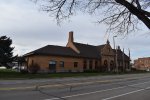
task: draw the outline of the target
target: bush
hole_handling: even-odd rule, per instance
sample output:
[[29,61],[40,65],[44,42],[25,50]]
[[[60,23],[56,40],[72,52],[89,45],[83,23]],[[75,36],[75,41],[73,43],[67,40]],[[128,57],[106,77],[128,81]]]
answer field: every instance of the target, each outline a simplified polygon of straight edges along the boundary
[[28,69],[30,73],[35,74],[40,70],[40,66],[39,65],[35,63],[36,64],[34,64],[28,67],[30,68]]
[[20,70],[20,72],[24,74],[28,73],[28,70]]
[[100,71],[97,70],[84,70],[85,73],[96,73]]

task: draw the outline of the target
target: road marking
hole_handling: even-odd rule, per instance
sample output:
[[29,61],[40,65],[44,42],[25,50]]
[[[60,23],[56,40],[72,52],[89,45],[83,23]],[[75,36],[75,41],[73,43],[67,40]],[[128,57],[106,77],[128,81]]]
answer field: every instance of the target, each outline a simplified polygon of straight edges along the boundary
[[75,83],[63,84],[59,83],[61,84],[51,85],[47,85],[41,86],[39,87],[44,87],[42,88],[47,87],[54,87],[67,86],[74,86],[83,85],[97,83],[106,83],[113,82],[113,80],[105,80],[103,81],[97,81],[89,82],[85,82],[79,83],[81,82]]
[[61,84],[51,85],[40,85],[42,86],[38,85],[40,86],[37,85],[25,87],[14,87],[10,88],[12,87],[8,88],[0,88],[0,90],[20,90],[29,89],[33,89],[37,87],[43,88],[50,87],[48,88],[53,87],[58,87],[71,86],[83,85],[87,84],[98,83],[103,83],[112,82],[112,80],[107,80],[103,81],[99,81],[87,82],[77,83],[63,84],[59,83]]
[[[44,85],[44,86],[38,86],[42,88],[45,88],[45,87],[78,86],[79,85],[93,84],[93,83],[110,83],[110,82],[123,81],[123,80],[137,79],[142,77],[136,77],[137,78],[113,79],[113,80],[104,80],[104,81],[92,81],[92,82],[83,82],[81,83],[81,82],[78,82],[78,83],[69,83],[69,84],[62,84],[60,83],[60,84],[56,84],[56,85]],[[142,78],[143,78],[143,77]]]
[[63,84],[59,83],[61,84],[49,85],[38,85],[40,86],[36,85],[24,87],[19,87],[5,88],[0,88],[0,90],[20,90],[31,89],[35,89],[37,87],[45,88],[58,87],[72,86],[84,85],[96,83],[107,83],[119,81],[136,79],[143,78],[147,78],[147,76],[143,77],[138,77],[130,78],[118,79],[108,80],[100,81],[96,81],[88,82],[90,81],[86,82],[82,82],[74,83]]
[[[71,95],[58,98],[44,99],[47,100],[57,100],[61,98],[65,99],[66,98],[76,97],[86,95],[98,93],[103,92],[114,90],[120,89],[123,88],[130,86],[134,86],[144,84],[149,83],[150,81],[146,81],[148,82],[139,83],[126,86],[119,87],[108,89],[96,91],[90,92],[79,94]],[[149,88],[145,88],[148,89],[150,88],[150,87],[147,87]],[[143,89],[139,89],[142,90],[143,90]],[[105,99],[107,100],[107,98]],[[104,98],[103,100],[105,100]],[[145,90],[146,89],[144,89],[144,90]],[[126,95],[127,95],[127,94],[126,93]],[[109,99],[108,98],[108,100],[109,100]]]
[[63,98],[63,99],[68,98],[80,96],[91,94],[102,92],[108,91],[116,89],[120,89],[126,87],[125,85],[124,87],[120,87],[109,89],[97,91],[85,93],[72,95],[68,96],[66,96],[58,98],[44,99],[47,100],[54,100],[58,99]]
[[137,90],[129,92],[122,94],[114,96],[107,98],[101,100],[108,100],[116,98],[127,95],[132,94],[138,92],[143,91],[147,89],[150,89],[150,87],[148,87],[146,88]]
[[19,90],[32,89],[37,87],[35,86],[30,86],[26,87],[20,87],[8,88],[0,88],[0,90],[8,90],[6,91],[11,90]]

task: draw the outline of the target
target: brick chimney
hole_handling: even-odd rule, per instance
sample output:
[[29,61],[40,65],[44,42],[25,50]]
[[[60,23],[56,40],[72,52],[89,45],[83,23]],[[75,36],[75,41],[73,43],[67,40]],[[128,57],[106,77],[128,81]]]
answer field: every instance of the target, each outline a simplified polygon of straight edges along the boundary
[[80,52],[76,46],[74,44],[73,31],[70,31],[69,34],[68,42],[66,46],[66,47],[70,47],[72,49],[77,53],[79,54]]
[[74,40],[73,35],[73,31],[70,31],[69,34],[68,42],[72,42],[73,44]]

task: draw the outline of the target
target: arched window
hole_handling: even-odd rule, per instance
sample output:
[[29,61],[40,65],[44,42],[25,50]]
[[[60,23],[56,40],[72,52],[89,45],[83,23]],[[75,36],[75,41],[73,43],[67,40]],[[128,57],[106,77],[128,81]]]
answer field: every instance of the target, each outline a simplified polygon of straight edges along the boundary
[[93,65],[92,67],[93,64],[93,61],[91,59],[89,62],[89,69],[93,70],[92,69]]
[[108,64],[107,60],[104,60],[104,66],[108,66]]
[[111,60],[110,62],[110,66],[114,66],[114,61]]
[[98,67],[98,61],[95,61],[95,69],[99,68]]
[[83,62],[83,69],[86,70],[87,68],[87,61],[85,59]]

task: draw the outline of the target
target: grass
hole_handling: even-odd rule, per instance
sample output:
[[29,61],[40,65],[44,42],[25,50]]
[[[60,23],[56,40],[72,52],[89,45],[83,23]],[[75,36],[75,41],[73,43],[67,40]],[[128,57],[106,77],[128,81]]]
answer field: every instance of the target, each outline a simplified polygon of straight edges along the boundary
[[100,73],[48,73],[50,74],[47,73],[43,74],[45,73],[39,74],[34,74],[26,73],[22,73],[11,70],[0,70],[0,79],[30,79],[45,78],[58,78],[69,77],[73,77],[88,76],[93,76],[100,75]]
[[[119,74],[107,72],[101,73],[103,72],[99,73],[101,72],[92,72],[76,73],[53,73],[45,74],[47,73],[43,74],[45,73],[41,74],[35,74],[23,73],[17,72],[13,70],[9,69],[0,69],[0,80],[4,79],[8,80],[6,79],[13,79],[11,80],[18,79],[32,79],[47,78],[57,78],[72,77],[86,77],[91,76],[106,75],[116,75],[121,74],[125,74],[127,73],[117,73]],[[141,72],[139,72],[135,71],[137,72],[132,72],[126,74],[134,73],[146,73],[144,72],[139,71]]]

